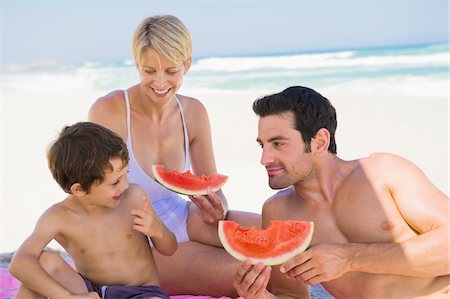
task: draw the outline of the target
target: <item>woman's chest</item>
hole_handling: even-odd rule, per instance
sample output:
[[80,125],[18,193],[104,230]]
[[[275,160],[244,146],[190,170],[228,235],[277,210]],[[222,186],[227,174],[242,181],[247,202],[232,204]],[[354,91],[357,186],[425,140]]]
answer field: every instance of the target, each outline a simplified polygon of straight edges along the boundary
[[186,142],[181,121],[177,124],[174,124],[161,127],[155,126],[137,127],[131,131],[131,136],[132,154],[139,165],[147,174],[151,174],[151,165],[163,164],[169,169],[177,169],[181,171],[184,167],[187,153],[186,152]]

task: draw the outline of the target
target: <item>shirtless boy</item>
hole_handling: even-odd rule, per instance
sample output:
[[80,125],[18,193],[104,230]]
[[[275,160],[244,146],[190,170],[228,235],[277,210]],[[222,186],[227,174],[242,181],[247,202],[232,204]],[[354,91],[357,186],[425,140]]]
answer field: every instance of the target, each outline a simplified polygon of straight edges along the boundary
[[[123,298],[139,294],[144,298],[156,298],[169,299],[168,295],[159,288],[159,278],[147,236],[151,239],[155,247],[161,254],[172,255],[177,247],[175,236],[164,225],[145,196],[145,192],[136,185],[128,184],[127,180],[128,162],[129,158],[126,145],[121,138],[111,131],[93,123],[83,122],[64,128],[57,139],[50,147],[47,154],[49,167],[55,180],[68,195],[65,199],[49,208],[39,219],[32,234],[25,240],[16,253],[9,267],[10,272],[23,283],[16,298],[103,298],[101,294],[106,293],[104,298]],[[76,265],[77,272],[58,255],[44,251],[45,246],[54,238],[68,253]]]
[[262,148],[261,164],[267,169],[270,188],[283,189],[265,202],[262,213],[264,227],[272,219],[290,219],[314,221],[315,229],[311,247],[279,267],[272,269],[261,264],[252,267],[248,261],[242,263],[235,277],[234,285],[240,295],[248,299],[257,298],[309,298],[306,285],[321,283],[335,298],[415,298],[419,297],[448,298],[449,288],[449,198],[434,186],[419,168],[412,163],[396,155],[385,153],[378,153],[353,161],[344,161],[336,155],[335,129],[337,124],[335,110],[328,100],[313,90],[298,86],[289,88],[280,93],[264,97],[254,102],[253,109],[259,117],[258,136],[257,140]]

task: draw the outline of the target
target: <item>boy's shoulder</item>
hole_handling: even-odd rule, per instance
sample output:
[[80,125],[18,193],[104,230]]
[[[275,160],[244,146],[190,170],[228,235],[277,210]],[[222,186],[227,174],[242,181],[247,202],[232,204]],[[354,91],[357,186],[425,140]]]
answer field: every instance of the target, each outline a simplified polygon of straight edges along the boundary
[[70,201],[67,197],[66,199],[54,204],[48,208],[43,212],[39,218],[39,223],[50,223],[56,227],[60,225],[58,224],[62,224],[66,223],[67,216],[69,213],[73,213],[74,208],[70,206]]
[[148,197],[146,193],[140,186],[136,184],[130,183],[128,188],[123,194],[123,201],[126,202],[131,205],[136,206],[141,206],[142,202],[142,198],[145,197],[148,201]]
[[142,187],[141,187],[138,185],[133,183],[129,183],[129,186],[125,193],[126,193],[127,197],[128,196],[142,195],[145,196],[146,194]]

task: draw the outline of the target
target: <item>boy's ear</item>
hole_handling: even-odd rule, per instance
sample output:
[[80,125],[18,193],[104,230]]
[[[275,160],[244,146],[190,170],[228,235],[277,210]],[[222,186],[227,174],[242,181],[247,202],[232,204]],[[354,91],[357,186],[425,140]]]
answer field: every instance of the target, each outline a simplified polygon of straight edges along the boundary
[[82,196],[86,194],[86,192],[82,187],[80,183],[74,183],[70,188],[71,193],[76,196]]
[[320,153],[327,152],[330,144],[330,135],[329,131],[325,128],[322,128],[318,130],[316,134],[313,138],[311,144],[311,150],[314,152]]

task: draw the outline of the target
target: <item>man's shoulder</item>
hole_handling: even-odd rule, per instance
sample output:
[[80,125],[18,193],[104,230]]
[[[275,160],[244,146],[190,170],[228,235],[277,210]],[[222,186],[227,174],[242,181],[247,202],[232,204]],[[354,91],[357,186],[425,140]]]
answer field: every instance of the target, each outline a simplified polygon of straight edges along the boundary
[[378,186],[381,187],[390,186],[400,178],[406,174],[415,172],[419,169],[412,162],[400,156],[390,153],[374,153],[366,157],[353,161],[356,162],[356,166],[351,169],[344,183],[341,187],[341,190],[349,190],[346,188],[349,188],[356,191],[355,186],[363,186],[359,184],[369,181],[372,187]]
[[283,204],[286,200],[290,199],[294,193],[294,191],[293,187],[290,187],[279,191],[267,199],[264,204],[264,207],[266,207],[270,208],[271,206]]
[[392,153],[384,152],[375,152],[364,158],[361,160],[367,160],[375,162],[377,162],[389,160],[392,160],[405,159],[400,156]]
[[385,172],[388,171],[394,171],[403,165],[407,164],[411,164],[411,162],[404,158],[398,155],[390,153],[382,152],[377,152],[370,155],[364,158],[359,159],[359,163],[364,171],[377,170],[375,171],[381,170]]

